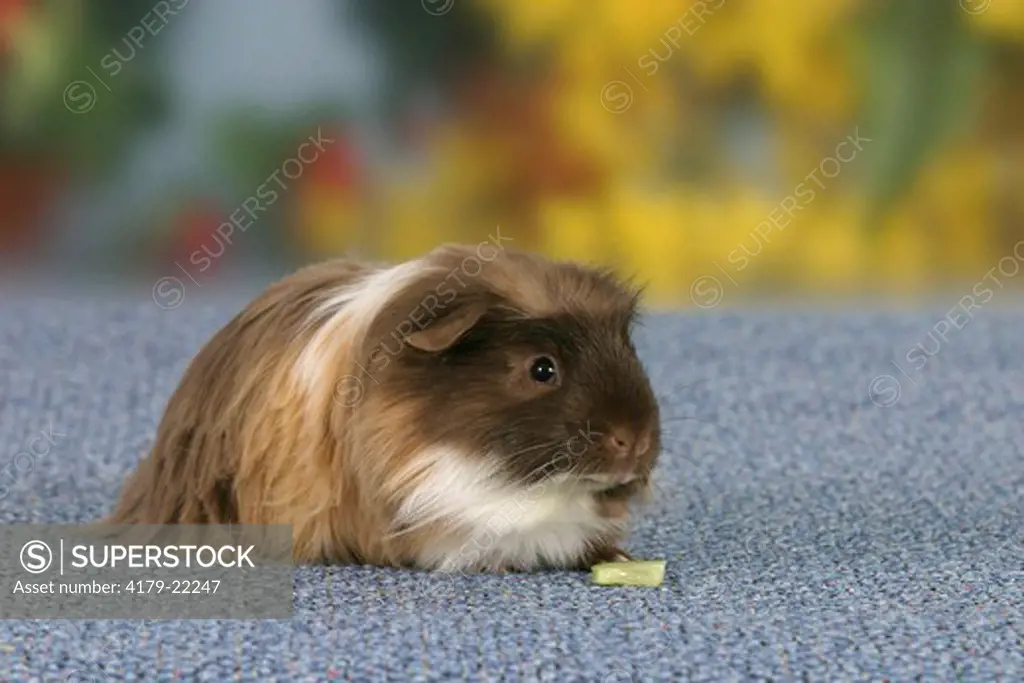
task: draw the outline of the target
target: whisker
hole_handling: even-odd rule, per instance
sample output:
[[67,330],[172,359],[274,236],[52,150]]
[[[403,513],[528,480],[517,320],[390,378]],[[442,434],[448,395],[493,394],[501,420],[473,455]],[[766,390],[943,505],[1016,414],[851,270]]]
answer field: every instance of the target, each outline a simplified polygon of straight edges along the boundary
[[699,469],[703,466],[694,456],[695,448],[670,448],[665,449],[664,454],[673,458],[678,458],[686,462],[695,469]]
[[[384,537],[387,539],[392,539],[402,535],[407,534],[420,529],[432,523],[442,522],[448,512],[445,508],[425,516],[414,523],[391,532]],[[520,455],[543,448],[557,445],[563,440],[557,439],[549,442],[544,442],[532,445],[509,454],[508,458]],[[546,463],[531,471],[526,477],[527,479],[540,469],[549,466],[550,463]],[[482,483],[488,479],[488,476],[484,476],[473,482],[475,484]],[[525,479],[521,482],[513,486],[518,486],[525,482]]]
[[693,387],[697,385],[703,384],[709,382],[713,378],[703,378],[705,379],[700,379],[690,383],[682,385],[677,389],[688,389]]
[[533,445],[512,453],[506,457],[512,457],[520,455],[524,453],[530,452],[541,448],[553,446],[561,442],[562,440],[558,439],[553,441],[541,443]]
[[587,473],[578,466],[576,466],[568,472],[566,474],[570,482],[570,492],[572,492],[578,487],[585,477]]
[[[546,462],[533,469],[525,475],[521,477],[516,481],[511,484],[511,488],[517,488],[523,486],[530,485],[532,476],[537,473],[551,466],[551,462]],[[557,440],[552,446],[559,443]]]
[[661,418],[660,421],[663,424],[682,421],[695,421],[710,424],[714,424],[700,416],[671,416],[666,418]]

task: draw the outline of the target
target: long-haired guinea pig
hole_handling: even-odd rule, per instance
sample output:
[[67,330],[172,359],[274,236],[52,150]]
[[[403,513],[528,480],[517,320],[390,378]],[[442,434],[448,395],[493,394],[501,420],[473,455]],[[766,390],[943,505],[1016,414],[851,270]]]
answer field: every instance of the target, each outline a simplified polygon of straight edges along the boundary
[[291,524],[294,560],[299,563],[360,563],[452,571],[525,571],[548,568],[586,569],[596,562],[630,557],[621,550],[631,504],[646,499],[661,446],[659,408],[630,336],[641,294],[605,270],[552,261],[502,245],[504,239],[473,246],[444,245],[417,259],[391,266],[337,260],[307,267],[271,286],[214,336],[192,362],[167,407],[152,451],[128,478],[110,522],[122,524]]

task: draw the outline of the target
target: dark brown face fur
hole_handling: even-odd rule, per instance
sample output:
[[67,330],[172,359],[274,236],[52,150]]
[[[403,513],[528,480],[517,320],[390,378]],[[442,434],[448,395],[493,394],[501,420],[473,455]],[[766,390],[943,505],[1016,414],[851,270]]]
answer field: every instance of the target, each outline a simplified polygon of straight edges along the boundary
[[[606,495],[628,497],[644,486],[660,452],[659,409],[650,384],[633,345],[630,334],[636,315],[636,295],[606,274],[575,268],[567,275],[602,302],[600,308],[551,306],[549,314],[537,317],[524,316],[516,301],[484,291],[488,282],[482,278],[439,314],[438,319],[484,297],[489,303],[481,317],[444,349],[428,351],[401,345],[395,337],[383,339],[372,358],[370,371],[389,402],[416,407],[412,422],[422,426],[424,443],[454,445],[483,457],[494,455],[503,462],[510,482],[531,483],[560,474],[579,475],[636,475],[639,479],[627,486],[607,485]],[[540,357],[552,360],[556,375],[550,381],[537,381],[530,368]],[[612,436],[619,436],[619,446],[612,445]]]

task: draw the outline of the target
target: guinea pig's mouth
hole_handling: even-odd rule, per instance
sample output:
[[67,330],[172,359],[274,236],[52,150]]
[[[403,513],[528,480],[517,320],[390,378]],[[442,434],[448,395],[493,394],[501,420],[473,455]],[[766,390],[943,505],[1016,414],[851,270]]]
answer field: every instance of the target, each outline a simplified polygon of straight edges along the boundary
[[639,479],[639,475],[631,474],[620,475],[618,474],[585,474],[577,476],[579,483],[594,491],[595,493],[610,494],[627,491],[631,489],[633,483]]

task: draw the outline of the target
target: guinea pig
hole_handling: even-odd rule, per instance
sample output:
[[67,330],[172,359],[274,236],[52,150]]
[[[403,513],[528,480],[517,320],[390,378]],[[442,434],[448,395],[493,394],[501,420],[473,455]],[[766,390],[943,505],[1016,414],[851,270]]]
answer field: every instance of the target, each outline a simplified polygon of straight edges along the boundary
[[395,265],[362,263],[339,259],[305,267],[269,287],[225,326],[198,352],[168,403],[153,449],[127,478],[110,522],[118,524],[281,524],[292,526],[294,560],[299,564],[354,563],[448,571],[528,571],[540,569],[586,569],[598,562],[630,558],[621,548],[633,504],[647,500],[662,441],[658,404],[631,338],[642,293],[606,269],[561,262],[514,249],[493,240],[479,245],[443,245],[417,259]]

